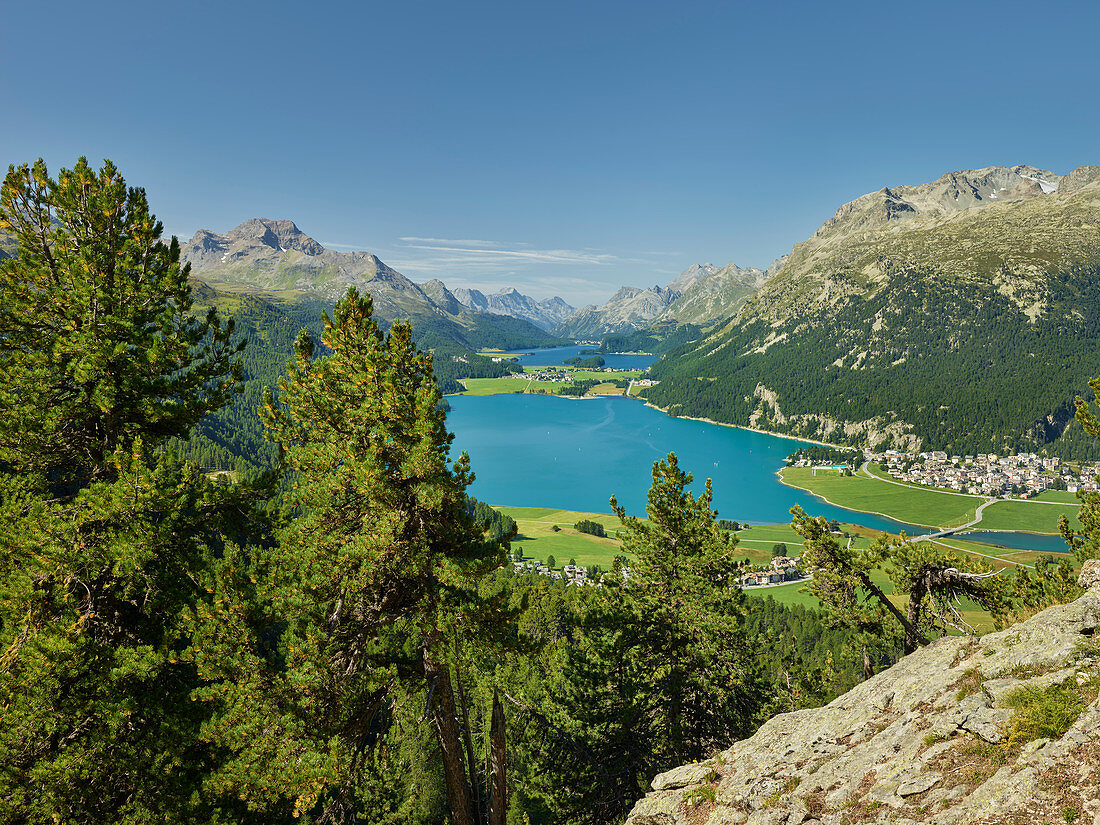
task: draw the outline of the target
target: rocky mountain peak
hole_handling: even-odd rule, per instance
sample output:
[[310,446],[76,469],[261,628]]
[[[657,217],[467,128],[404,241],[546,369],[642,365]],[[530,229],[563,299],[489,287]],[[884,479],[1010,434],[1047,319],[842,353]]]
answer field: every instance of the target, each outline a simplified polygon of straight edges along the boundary
[[323,246],[300,230],[292,220],[274,220],[262,218],[254,218],[246,221],[228,232],[226,236],[231,241],[254,242],[278,251],[293,249],[308,255],[322,255],[325,250]]
[[433,279],[420,285],[420,290],[438,307],[449,314],[458,315],[463,309],[463,305],[441,280]]
[[539,301],[520,292],[515,287],[504,287],[487,296],[479,290],[462,288],[453,291],[454,298],[467,308],[492,314],[506,315],[527,320],[545,330],[549,330],[574,312],[574,308],[558,297]]
[[668,288],[682,293],[695,282],[707,277],[712,276],[721,269],[710,262],[699,264],[693,264],[686,269],[672,281],[668,284]]
[[964,210],[1006,202],[1040,197],[1057,191],[1062,176],[1033,166],[1020,165],[1013,167],[995,166],[949,172],[930,182],[916,185],[889,186],[862,196],[840,207],[833,216],[823,224],[813,238],[822,238],[838,234],[863,231],[922,217],[945,217]]
[[1059,192],[1068,195],[1083,189],[1100,187],[1100,166],[1083,166],[1075,169],[1059,180]]
[[624,300],[634,297],[642,292],[642,290],[638,288],[629,286],[623,286],[609,299],[608,303],[618,302]]

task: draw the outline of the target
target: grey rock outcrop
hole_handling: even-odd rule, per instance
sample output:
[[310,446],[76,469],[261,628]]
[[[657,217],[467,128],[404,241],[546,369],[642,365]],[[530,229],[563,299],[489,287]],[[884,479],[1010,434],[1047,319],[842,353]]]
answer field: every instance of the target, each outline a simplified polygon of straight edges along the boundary
[[[1100,644],[1093,638],[1100,621],[1100,566],[1086,567],[1081,582],[1089,591],[1072,603],[1051,607],[1006,630],[981,637],[947,637],[927,646],[822,708],[785,713],[770,719],[753,735],[707,761],[677,768],[658,777],[627,819],[627,825],[751,825],[922,822],[948,825],[1062,822],[1070,810],[1079,822],[1100,823]],[[1084,709],[1058,738],[1033,738],[1019,733],[1010,696],[1021,688],[1045,689],[1062,684],[1077,694]]]
[[1100,587],[1100,559],[1088,559],[1083,564],[1079,576],[1078,582],[1081,587],[1087,590]]

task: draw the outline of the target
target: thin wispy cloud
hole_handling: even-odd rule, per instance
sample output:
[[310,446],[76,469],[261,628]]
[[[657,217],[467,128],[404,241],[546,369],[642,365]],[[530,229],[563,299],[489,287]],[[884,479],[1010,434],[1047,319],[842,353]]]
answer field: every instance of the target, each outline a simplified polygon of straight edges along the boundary
[[406,235],[384,246],[322,241],[323,246],[341,251],[368,250],[416,282],[439,278],[451,289],[463,287],[490,293],[510,286],[539,299],[559,295],[574,305],[600,304],[625,282],[648,283],[678,273],[669,269],[667,257],[676,253],[648,252],[620,255],[597,248],[544,248],[528,243],[465,238],[461,239]]
[[456,240],[407,236],[399,239],[405,248],[454,255],[459,262],[473,260],[480,263],[495,256],[499,258],[544,263],[600,265],[610,265],[620,260],[617,256],[597,250],[547,249],[536,249],[527,244],[503,244],[498,242],[481,240]]
[[484,247],[497,248],[510,245],[494,241],[470,239],[448,239],[413,236],[406,236],[398,238],[399,241],[410,243],[418,243],[438,245],[457,245],[465,247]]

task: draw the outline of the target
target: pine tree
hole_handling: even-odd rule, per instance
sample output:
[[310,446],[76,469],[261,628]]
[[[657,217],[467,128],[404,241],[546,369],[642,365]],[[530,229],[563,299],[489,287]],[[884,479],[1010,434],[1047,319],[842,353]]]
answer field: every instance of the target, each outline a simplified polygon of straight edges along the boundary
[[664,660],[655,672],[654,688],[664,699],[649,721],[664,756],[677,764],[699,756],[710,747],[736,739],[751,723],[760,698],[744,632],[745,604],[734,556],[737,538],[719,529],[711,504],[713,494],[709,478],[698,497],[687,491],[693,476],[679,468],[676,456],[670,453],[665,461],[654,463],[646,520],[629,517],[613,497],[610,504],[623,525],[619,531],[623,551],[635,560],[622,591],[631,611],[633,624],[645,628],[645,643],[654,659]]
[[645,791],[652,776],[679,764],[709,755],[713,750],[748,734],[767,698],[745,631],[745,598],[736,579],[735,538],[718,528],[709,479],[698,497],[686,490],[693,477],[680,469],[674,453],[653,465],[653,482],[648,495],[647,520],[629,517],[613,497],[610,504],[619,518],[623,552],[632,558],[629,579],[611,576],[587,608],[558,688],[557,706],[561,726],[575,737],[587,758],[571,759],[566,771],[551,769],[563,788],[556,794],[569,821],[618,822]]
[[128,188],[109,161],[97,175],[82,161],[51,181],[42,162],[10,170],[0,194],[0,216],[21,242],[17,256],[0,264],[0,523],[0,766],[0,822],[135,823],[234,819],[232,804],[217,812],[200,793],[212,756],[198,735],[203,718],[187,696],[196,683],[193,667],[184,660],[189,631],[182,617],[205,595],[206,573],[230,532],[251,533],[251,491],[218,488],[159,446],[168,435],[186,435],[188,426],[226,399],[235,381],[229,325],[192,320],[186,271],[179,266],[177,246],[159,243],[160,225],[149,213],[142,190]]
[[10,168],[0,191],[0,228],[11,232],[19,243],[18,256],[0,263],[0,445],[0,460],[17,472],[39,476],[55,496],[71,495],[76,489],[113,472],[111,458],[117,448],[127,453],[135,439],[142,438],[148,450],[170,436],[181,436],[208,413],[225,405],[241,373],[235,357],[242,345],[232,344],[233,322],[222,324],[213,309],[203,322],[193,318],[187,266],[181,266],[178,242],[161,243],[162,225],[150,212],[144,190],[129,187],[110,160],[96,173],[81,157],[72,170],[61,170],[56,181],[50,178],[44,162]]
[[[285,529],[276,546],[251,565],[246,558],[227,559],[215,609],[201,619],[211,653],[198,658],[199,670],[213,685],[204,695],[219,712],[210,735],[233,756],[215,783],[257,807],[279,811],[289,796],[295,814],[310,813],[325,821],[351,821],[361,809],[366,755],[389,734],[398,707],[421,689],[439,752],[451,815],[461,825],[473,822],[476,803],[461,734],[450,665],[457,640],[483,634],[481,620],[495,608],[477,597],[476,578],[505,562],[500,543],[485,540],[468,512],[465,490],[472,479],[466,455],[449,465],[450,442],[429,355],[415,348],[408,323],[396,323],[383,335],[372,316],[372,300],[351,289],[324,320],[323,355],[316,357],[314,340],[304,330],[276,400],[269,392],[263,412],[272,439],[279,444],[295,486],[289,503],[302,514]],[[267,612],[266,628],[253,622],[239,606],[252,578]],[[238,640],[250,638],[250,646],[241,650]],[[264,640],[278,637],[274,649]]]
[[[992,570],[972,557],[942,550],[928,542],[910,542],[903,537],[891,540],[885,533],[865,551],[848,544],[842,547],[825,518],[808,516],[800,507],[792,508],[792,528],[806,540],[801,562],[814,576],[808,588],[837,622],[862,632],[866,644],[880,652],[885,648],[873,642],[899,636],[906,654],[930,642],[930,633],[952,630],[974,633],[958,609],[959,599],[968,598],[990,612],[996,621],[1006,616],[1009,605],[1005,580],[994,578]],[[877,569],[886,569],[897,593],[909,596],[904,609],[895,605],[871,575]]]

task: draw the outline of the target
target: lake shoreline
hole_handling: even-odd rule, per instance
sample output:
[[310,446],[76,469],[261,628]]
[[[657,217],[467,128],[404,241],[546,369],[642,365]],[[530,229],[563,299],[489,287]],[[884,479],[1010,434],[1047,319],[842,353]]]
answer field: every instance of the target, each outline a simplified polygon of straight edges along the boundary
[[[800,504],[808,512],[867,528],[871,533],[921,535],[951,519],[932,508],[902,508],[917,518],[902,520],[881,510],[886,501],[861,501],[864,507],[840,504],[801,485],[803,480],[787,482],[782,471],[793,440],[813,444],[811,440],[686,416],[674,416],[641,398],[642,404],[618,403],[619,396],[600,396],[606,404],[561,405],[536,398],[558,398],[590,402],[594,397],[519,394],[448,398],[453,407],[447,420],[456,437],[451,451],[468,451],[479,478],[469,493],[483,501],[510,502],[515,506],[548,507],[579,512],[603,511],[608,495],[613,491],[633,516],[645,513],[651,466],[670,452],[676,453],[682,466],[694,469],[698,485],[709,476],[715,485],[714,507],[738,522],[761,525],[787,523],[790,506]],[[1054,535],[1021,531],[992,531],[1018,534],[1022,544],[1010,539],[1002,546],[1045,552]],[[718,426],[698,427],[688,421]]]
[[733,428],[755,433],[759,433],[795,441],[838,449],[844,449],[839,445],[819,441],[812,439],[741,425],[737,425],[724,422],[720,422],[707,418],[672,414],[666,408],[662,408],[642,398],[636,399],[643,401],[646,406],[664,413],[670,417],[702,422],[718,426]]
[[[899,519],[895,516],[875,511],[867,510],[857,510],[849,506],[837,503],[814,491],[786,481],[782,476],[781,471],[786,468],[781,468],[774,473],[781,483],[788,488],[799,490],[809,494],[832,506],[859,513],[866,513],[901,523]],[[909,522],[914,526],[924,527],[933,530],[940,530],[945,528],[939,525],[922,524],[918,522]]]

